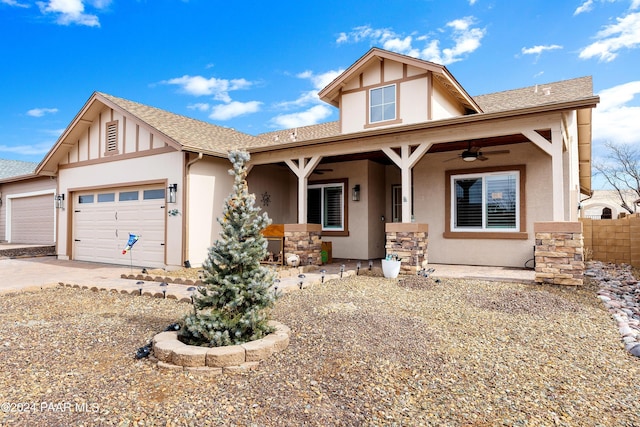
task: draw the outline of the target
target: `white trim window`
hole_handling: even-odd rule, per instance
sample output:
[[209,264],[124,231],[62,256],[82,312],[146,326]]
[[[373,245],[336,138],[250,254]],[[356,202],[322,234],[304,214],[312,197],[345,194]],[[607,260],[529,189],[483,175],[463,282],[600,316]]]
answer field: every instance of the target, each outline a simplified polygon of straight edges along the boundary
[[375,123],[385,121],[396,120],[396,84],[371,89],[369,95],[369,119],[370,123]]
[[518,171],[452,175],[450,184],[452,193],[451,202],[451,216],[452,231],[497,232],[511,232],[519,230],[520,226],[520,175]]
[[326,184],[314,184],[308,186],[307,195],[307,222],[311,224],[322,224],[322,231],[344,231],[345,216],[344,207],[344,183],[328,183]]

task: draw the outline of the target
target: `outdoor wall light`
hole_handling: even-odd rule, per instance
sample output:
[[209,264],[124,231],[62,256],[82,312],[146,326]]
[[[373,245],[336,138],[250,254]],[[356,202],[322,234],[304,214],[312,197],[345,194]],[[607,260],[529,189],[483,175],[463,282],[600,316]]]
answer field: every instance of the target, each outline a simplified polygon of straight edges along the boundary
[[167,203],[176,203],[177,189],[177,185],[175,182],[174,184],[170,184],[167,189]]
[[2,205],[2,192],[0,192],[0,208]]
[[55,206],[57,209],[61,209],[64,208],[64,202],[65,198],[64,194],[57,194],[55,197]]
[[352,200],[355,201],[360,201],[360,185],[358,184],[352,188]]

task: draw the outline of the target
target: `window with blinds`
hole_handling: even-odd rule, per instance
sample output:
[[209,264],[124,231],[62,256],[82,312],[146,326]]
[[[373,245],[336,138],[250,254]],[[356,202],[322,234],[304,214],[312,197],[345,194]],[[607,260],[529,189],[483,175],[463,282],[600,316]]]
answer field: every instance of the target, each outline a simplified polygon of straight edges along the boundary
[[321,224],[323,231],[344,231],[344,183],[330,183],[328,184],[317,184],[308,186],[307,197],[307,223],[314,224]]
[[451,177],[452,190],[453,194],[452,201],[452,217],[453,231],[513,231],[519,229],[519,172],[515,171],[470,175],[455,175]]
[[118,121],[112,121],[107,123],[106,124],[106,136],[105,141],[106,139],[105,154],[118,154]]

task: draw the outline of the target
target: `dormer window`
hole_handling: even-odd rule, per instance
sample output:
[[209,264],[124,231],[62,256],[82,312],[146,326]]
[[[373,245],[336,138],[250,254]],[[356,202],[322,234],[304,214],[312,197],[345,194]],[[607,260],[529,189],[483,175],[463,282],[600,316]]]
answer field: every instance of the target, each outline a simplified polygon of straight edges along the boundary
[[396,84],[386,86],[373,89],[370,90],[369,103],[369,123],[377,123],[385,121],[396,120]]

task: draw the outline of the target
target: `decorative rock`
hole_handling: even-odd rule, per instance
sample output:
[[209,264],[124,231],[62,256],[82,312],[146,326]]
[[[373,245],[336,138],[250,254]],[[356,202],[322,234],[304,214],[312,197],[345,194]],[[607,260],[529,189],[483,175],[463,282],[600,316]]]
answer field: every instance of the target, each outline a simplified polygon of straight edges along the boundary
[[164,362],[162,361],[158,361],[157,364],[158,368],[170,370],[182,370],[185,369],[181,366],[176,365],[169,363]]
[[640,300],[632,296],[640,287],[632,274],[630,266],[610,264],[595,261],[590,263],[588,271],[590,277],[599,283],[598,297],[607,308],[616,322],[622,340],[625,344],[625,348],[634,356],[640,357],[640,332],[636,327],[640,322]]
[[221,375],[223,372],[223,368],[201,367],[184,367],[184,371],[188,373],[193,374],[200,376],[213,377]]
[[255,361],[253,362],[246,362],[239,365],[233,366],[229,366],[222,368],[224,374],[225,373],[242,373],[250,371],[255,370],[259,367],[259,362]]

